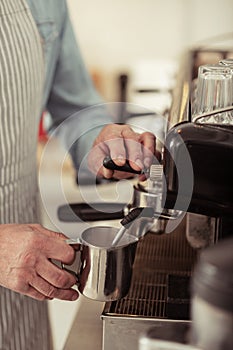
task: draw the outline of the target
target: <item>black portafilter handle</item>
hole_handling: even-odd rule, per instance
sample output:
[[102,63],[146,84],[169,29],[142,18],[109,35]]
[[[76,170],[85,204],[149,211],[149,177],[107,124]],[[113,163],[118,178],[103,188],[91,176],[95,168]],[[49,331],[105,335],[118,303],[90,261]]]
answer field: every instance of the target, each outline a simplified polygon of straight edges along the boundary
[[57,213],[59,220],[65,222],[94,221],[105,220],[109,220],[122,219],[125,215],[126,211],[128,214],[128,210],[127,203],[89,203],[91,204],[83,203],[74,203],[70,204],[66,204],[59,207]]
[[137,219],[143,217],[153,218],[154,214],[154,209],[151,207],[138,207],[133,209],[120,221],[121,225],[128,229],[135,219]]
[[147,173],[149,171],[146,169],[140,170],[136,170],[131,167],[128,160],[126,160],[126,162],[123,166],[119,166],[115,164],[111,157],[108,156],[104,158],[103,162],[103,166],[106,168],[115,171],[113,170],[124,172],[126,172],[134,174],[138,174],[139,175]]

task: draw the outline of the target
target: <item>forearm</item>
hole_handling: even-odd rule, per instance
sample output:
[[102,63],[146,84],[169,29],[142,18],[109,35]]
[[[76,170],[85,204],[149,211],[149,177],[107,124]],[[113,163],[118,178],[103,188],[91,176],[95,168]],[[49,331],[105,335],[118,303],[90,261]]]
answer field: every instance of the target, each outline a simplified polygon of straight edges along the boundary
[[70,151],[76,168],[78,168],[80,163],[86,154],[90,149],[96,137],[103,126],[112,121],[106,110],[103,102],[94,87],[91,79],[84,64],[78,45],[76,41],[67,11],[66,11],[60,36],[60,48],[53,80],[49,97],[46,108],[50,113],[52,120],[51,131],[56,130],[56,135],[62,142],[65,148]]

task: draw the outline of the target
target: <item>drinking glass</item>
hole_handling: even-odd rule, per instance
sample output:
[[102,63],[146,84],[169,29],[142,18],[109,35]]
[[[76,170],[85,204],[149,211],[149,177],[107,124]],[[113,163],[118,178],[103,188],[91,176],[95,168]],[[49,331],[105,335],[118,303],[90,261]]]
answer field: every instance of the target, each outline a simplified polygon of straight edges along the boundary
[[[232,110],[228,110],[220,112],[219,110],[232,108],[233,100],[233,71],[230,67],[220,64],[213,65],[204,65],[199,67],[198,74],[197,88],[196,93],[196,97],[192,119],[193,122],[213,124],[222,124],[233,125],[233,114]],[[216,109],[216,113],[214,112]]]
[[219,64],[226,67],[226,66],[232,69],[230,70],[233,70],[233,58],[227,58],[229,59],[224,59],[220,61],[219,60]]

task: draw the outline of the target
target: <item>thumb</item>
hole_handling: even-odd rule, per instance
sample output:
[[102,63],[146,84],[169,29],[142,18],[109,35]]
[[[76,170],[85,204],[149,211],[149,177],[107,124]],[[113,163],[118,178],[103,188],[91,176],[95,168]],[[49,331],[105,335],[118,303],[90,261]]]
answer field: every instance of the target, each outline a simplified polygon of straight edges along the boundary
[[60,232],[58,232],[47,229],[44,227],[40,225],[39,224],[38,230],[45,235],[52,238],[59,238],[63,240],[68,239],[66,238],[70,238]]

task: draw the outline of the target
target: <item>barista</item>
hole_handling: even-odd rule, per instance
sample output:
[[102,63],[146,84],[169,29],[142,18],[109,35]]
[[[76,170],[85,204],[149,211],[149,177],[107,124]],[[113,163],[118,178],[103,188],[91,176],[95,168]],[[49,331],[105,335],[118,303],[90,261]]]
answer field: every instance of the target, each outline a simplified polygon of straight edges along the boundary
[[[74,260],[74,250],[64,242],[64,235],[48,230],[40,225],[37,201],[36,159],[37,131],[41,111],[47,109],[52,117],[52,128],[55,128],[74,112],[101,102],[93,87],[82,60],[75,41],[68,14],[65,1],[61,0],[58,7],[56,0],[39,1],[33,0],[1,0],[0,5],[0,126],[0,279],[0,348],[8,349],[50,349],[50,338],[46,300],[56,298],[66,300],[74,300],[78,298],[77,292],[71,288],[75,282],[75,277],[52,264],[50,259],[56,259],[68,264]],[[128,155],[132,161],[132,166],[138,169],[150,163],[150,156],[142,153],[141,145],[147,146],[149,150],[154,150],[154,136],[148,133],[141,136],[133,132],[127,125],[113,125],[106,114],[90,113],[89,118],[77,120],[76,128],[68,123],[59,135],[63,140],[76,130],[83,134],[95,123],[98,135],[95,141],[95,153],[91,153],[93,168],[92,170],[105,177],[119,177],[118,173],[112,172],[101,167],[103,157],[110,154],[120,166]],[[71,157],[78,156],[83,146],[81,142],[77,141]],[[128,139],[137,141],[133,146]]]

